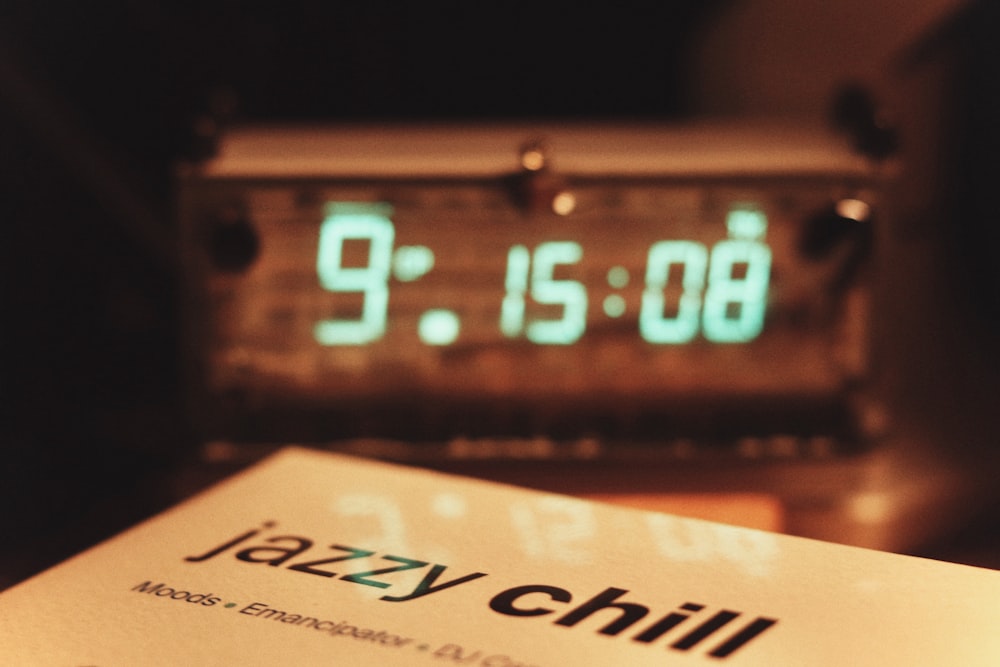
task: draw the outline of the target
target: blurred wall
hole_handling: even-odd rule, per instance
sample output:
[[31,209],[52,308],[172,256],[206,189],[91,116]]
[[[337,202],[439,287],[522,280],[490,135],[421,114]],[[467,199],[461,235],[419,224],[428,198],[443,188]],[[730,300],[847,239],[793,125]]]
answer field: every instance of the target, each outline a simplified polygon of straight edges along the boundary
[[892,59],[955,10],[966,4],[963,0],[809,0],[736,0],[723,8],[694,45],[690,61],[690,109],[697,114],[720,115],[826,117],[833,90],[846,81],[858,81],[879,89],[886,84]]

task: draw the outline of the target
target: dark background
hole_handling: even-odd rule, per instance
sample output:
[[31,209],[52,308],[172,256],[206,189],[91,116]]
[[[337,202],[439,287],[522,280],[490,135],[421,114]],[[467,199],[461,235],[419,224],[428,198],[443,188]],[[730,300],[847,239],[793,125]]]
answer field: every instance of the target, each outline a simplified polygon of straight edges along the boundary
[[510,3],[456,3],[450,6],[298,0],[265,6],[237,2],[177,3],[160,1],[84,3],[12,0],[0,6],[0,215],[5,302],[2,331],[2,392],[8,416],[0,433],[0,496],[6,543],[21,545],[3,574],[7,584],[148,515],[171,501],[162,481],[189,457],[197,440],[180,406],[178,304],[172,204],[173,166],[210,151],[208,126],[222,122],[256,121],[553,118],[679,118],[685,114],[683,55],[690,36],[723,2],[670,2],[634,13],[581,4],[569,13]]
[[[264,8],[241,2],[182,3],[162,1],[84,3],[8,0],[0,5],[0,214],[4,303],[0,381],[6,415],[0,433],[0,503],[5,543],[16,546],[0,564],[0,589],[150,514],[171,502],[163,480],[190,458],[198,441],[181,408],[178,285],[172,204],[173,170],[177,162],[206,155],[214,125],[240,121],[585,118],[682,120],[692,114],[688,55],[692,39],[731,1],[687,0],[636,10],[578,3],[570,13],[515,3],[395,4],[298,0]],[[965,139],[997,117],[986,106],[957,111],[956,142],[974,152],[983,143]],[[962,56],[969,89],[996,80],[979,50],[990,43],[984,31]],[[974,218],[986,212],[984,172],[976,166],[964,197]],[[989,240],[991,228],[974,227]],[[991,159],[973,155],[964,164]]]

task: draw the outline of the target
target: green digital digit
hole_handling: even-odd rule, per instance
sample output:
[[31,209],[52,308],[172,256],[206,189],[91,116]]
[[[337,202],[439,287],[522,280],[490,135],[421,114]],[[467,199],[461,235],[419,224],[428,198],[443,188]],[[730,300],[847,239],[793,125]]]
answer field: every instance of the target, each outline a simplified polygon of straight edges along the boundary
[[766,244],[751,240],[731,239],[718,242],[712,249],[707,290],[705,294],[702,326],[706,339],[719,343],[747,342],[757,337],[763,329],[770,275],[771,251]]
[[579,243],[569,241],[541,243],[535,250],[531,284],[531,297],[537,303],[563,306],[563,317],[558,320],[538,320],[528,323],[526,337],[534,343],[566,345],[576,342],[586,330],[587,293],[583,284],[577,281],[552,279],[556,265],[576,264],[581,260],[583,252]]
[[500,330],[506,336],[512,338],[520,336],[523,330],[525,310],[525,294],[527,290],[531,256],[527,247],[521,245],[515,245],[508,251],[507,270],[505,280],[505,297],[501,305]]
[[[642,296],[639,323],[640,334],[647,342],[661,344],[677,344],[689,342],[697,333],[700,325],[701,297],[705,279],[708,253],[704,245],[693,241],[672,240],[656,242],[650,249],[646,268],[645,289]],[[682,266],[681,295],[678,300],[676,315],[666,316],[666,294],[671,266]]]
[[[582,247],[576,241],[545,242],[536,247],[533,253],[524,245],[512,246],[508,253],[505,283],[506,294],[501,306],[500,329],[505,336],[515,338],[524,335],[531,341],[538,344],[568,345],[574,342],[582,336],[586,329],[587,293],[583,283],[571,280],[558,280],[553,277],[557,265],[575,264],[582,259]],[[563,316],[557,320],[536,320],[525,323],[526,293],[534,302],[542,304],[563,306]]]
[[[380,339],[385,333],[388,308],[389,290],[388,282],[391,268],[394,237],[394,226],[390,218],[392,208],[386,204],[368,203],[335,203],[328,206],[328,215],[321,225],[316,266],[321,286],[330,292],[341,293],[358,292],[364,294],[360,318],[328,319],[318,322],[313,334],[321,345],[361,345]],[[344,266],[344,245],[349,239],[369,242],[367,261],[363,267]]]

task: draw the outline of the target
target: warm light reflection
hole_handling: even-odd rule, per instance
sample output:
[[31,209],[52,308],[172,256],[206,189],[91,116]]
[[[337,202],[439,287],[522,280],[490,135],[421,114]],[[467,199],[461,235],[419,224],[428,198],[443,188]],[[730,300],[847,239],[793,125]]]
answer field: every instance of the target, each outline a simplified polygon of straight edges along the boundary
[[575,195],[569,192],[564,191],[556,194],[552,201],[552,209],[555,214],[564,216],[570,214],[575,210],[577,202]]
[[539,171],[545,166],[545,157],[543,151],[539,149],[530,149],[521,154],[521,164],[524,169],[530,171]]
[[868,220],[871,214],[871,209],[869,205],[862,200],[848,198],[838,201],[835,208],[837,215],[843,218],[860,222],[864,222]]

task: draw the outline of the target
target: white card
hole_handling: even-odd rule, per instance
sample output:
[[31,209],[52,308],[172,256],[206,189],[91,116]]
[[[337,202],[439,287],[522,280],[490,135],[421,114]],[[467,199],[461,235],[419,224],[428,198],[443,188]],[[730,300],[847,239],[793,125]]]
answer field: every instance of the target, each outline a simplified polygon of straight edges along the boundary
[[467,665],[479,667],[552,667],[568,665],[627,665],[994,666],[1000,664],[1000,572],[877,552],[618,507],[291,447],[222,484],[0,595],[0,665]]

